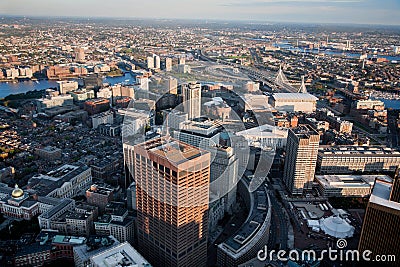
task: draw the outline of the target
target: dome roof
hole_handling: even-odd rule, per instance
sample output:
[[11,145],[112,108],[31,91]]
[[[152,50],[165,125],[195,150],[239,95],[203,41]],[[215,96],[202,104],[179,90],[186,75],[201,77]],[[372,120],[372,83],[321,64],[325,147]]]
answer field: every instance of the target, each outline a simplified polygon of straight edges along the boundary
[[322,230],[327,234],[334,237],[341,238],[352,237],[354,233],[354,227],[349,224],[346,220],[340,217],[336,216],[331,216],[331,217],[320,219],[320,225]]
[[12,197],[15,198],[19,198],[23,196],[24,194],[23,190],[19,188],[17,184],[16,183],[15,188],[12,192]]

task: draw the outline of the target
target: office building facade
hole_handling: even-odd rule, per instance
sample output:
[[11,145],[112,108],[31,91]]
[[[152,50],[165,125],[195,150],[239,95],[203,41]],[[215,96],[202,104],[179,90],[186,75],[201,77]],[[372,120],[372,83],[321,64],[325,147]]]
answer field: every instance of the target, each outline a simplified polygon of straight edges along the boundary
[[[400,224],[400,203],[393,198],[393,190],[397,190],[395,186],[392,182],[377,180],[375,184],[367,207],[363,225],[358,249],[361,253],[366,250],[369,250],[373,253],[369,255],[372,260],[377,255],[395,255],[397,261],[400,257],[400,243],[398,239],[400,235],[400,228],[398,227]],[[385,261],[386,266],[398,266],[398,262],[392,261]]]
[[302,194],[304,189],[312,189],[312,183],[314,178],[320,135],[309,125],[300,125],[299,127],[289,130],[287,142],[285,163],[284,168],[284,182],[291,194]]
[[155,266],[205,266],[207,261],[208,211],[210,164],[210,153],[172,139],[166,138],[159,138],[134,146],[135,165],[135,177],[136,185],[138,241],[140,253],[149,260]]
[[183,102],[183,104],[184,112],[188,114],[188,117],[190,120],[195,118],[199,118],[201,115],[201,84],[199,83],[189,83],[182,86]]

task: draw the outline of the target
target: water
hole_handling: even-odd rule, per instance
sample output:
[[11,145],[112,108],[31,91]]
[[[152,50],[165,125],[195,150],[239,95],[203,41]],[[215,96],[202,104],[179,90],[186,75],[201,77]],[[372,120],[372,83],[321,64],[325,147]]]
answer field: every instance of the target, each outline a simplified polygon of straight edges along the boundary
[[400,100],[380,99],[378,100],[382,100],[380,101],[384,102],[386,108],[396,109],[396,110],[400,109]]
[[[358,58],[362,55],[359,53],[343,52],[328,50],[321,50],[318,53],[318,49],[304,49],[306,50],[297,47],[293,47],[293,46],[286,42],[283,42],[279,43],[275,43],[274,46],[279,47],[282,49],[293,51],[296,51],[300,53],[306,52],[304,53],[312,53],[314,54],[323,53],[327,55],[334,55],[339,56],[344,55],[349,58]],[[391,56],[376,54],[378,55],[368,54],[368,58],[371,58],[376,56],[378,58],[385,58],[390,61],[400,61],[400,56]]]
[[[32,81],[28,80],[28,81],[17,82],[15,83],[11,82],[5,83],[7,82],[0,82],[0,98],[3,98],[11,94],[25,93],[29,91],[37,90],[41,90],[51,88],[57,88],[57,81],[52,80],[48,80]],[[109,83],[110,85],[114,85],[119,83],[124,84],[135,84],[135,75],[129,73],[125,73],[124,76],[116,77],[107,77],[102,81],[105,83]],[[81,84],[81,79],[80,82]]]

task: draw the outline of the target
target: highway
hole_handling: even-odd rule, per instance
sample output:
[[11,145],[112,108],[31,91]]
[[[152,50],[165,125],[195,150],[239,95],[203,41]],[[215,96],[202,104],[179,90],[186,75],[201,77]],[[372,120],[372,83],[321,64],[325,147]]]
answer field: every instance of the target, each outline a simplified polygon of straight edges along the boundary
[[209,57],[203,54],[202,50],[197,50],[200,59],[205,61],[209,61],[232,66],[239,69],[246,74],[252,79],[259,81],[265,84],[271,88],[275,90],[282,90],[286,92],[290,92],[293,93],[298,91],[298,89],[288,84],[281,83],[275,81],[277,75],[269,71],[261,70],[258,68],[246,66],[241,65],[224,60],[217,60]]

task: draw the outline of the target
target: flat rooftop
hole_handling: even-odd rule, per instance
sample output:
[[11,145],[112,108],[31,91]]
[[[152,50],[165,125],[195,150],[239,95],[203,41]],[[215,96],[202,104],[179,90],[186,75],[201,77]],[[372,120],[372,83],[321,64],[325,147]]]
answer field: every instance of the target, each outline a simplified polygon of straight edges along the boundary
[[146,259],[141,256],[129,243],[125,242],[115,247],[109,249],[91,258],[91,262],[96,266],[102,267],[113,266],[121,266],[119,267],[128,266],[146,266],[150,267],[151,266]]
[[314,102],[318,100],[318,98],[311,94],[307,93],[276,93],[271,97],[273,97],[275,101],[279,101],[296,102]]
[[186,162],[199,157],[205,154],[210,153],[195,147],[171,138],[167,139],[168,138],[157,138],[144,143],[139,145],[140,147],[161,157],[168,159],[168,161],[172,163],[179,164]]
[[392,183],[390,182],[385,181],[377,180],[372,191],[372,193],[370,197],[370,203],[374,203],[385,207],[399,211],[400,211],[400,203],[396,202],[390,200],[390,196],[392,188]]
[[319,153],[324,155],[325,156],[332,154],[330,155],[357,155],[372,156],[372,155],[376,156],[380,156],[380,155],[388,157],[389,156],[395,157],[399,157],[400,155],[400,151],[385,147],[371,146],[366,147],[362,146],[337,146],[335,147],[320,147],[319,149]]
[[260,126],[241,131],[236,133],[236,135],[247,136],[263,137],[278,138],[287,138],[288,129],[280,127],[274,126],[267,124],[265,124]]
[[339,187],[367,187],[369,188],[373,186],[376,179],[384,180],[385,181],[390,182],[393,180],[389,176],[385,175],[316,175],[315,177],[318,181],[321,184],[325,187],[332,187],[330,188]]

